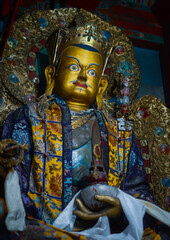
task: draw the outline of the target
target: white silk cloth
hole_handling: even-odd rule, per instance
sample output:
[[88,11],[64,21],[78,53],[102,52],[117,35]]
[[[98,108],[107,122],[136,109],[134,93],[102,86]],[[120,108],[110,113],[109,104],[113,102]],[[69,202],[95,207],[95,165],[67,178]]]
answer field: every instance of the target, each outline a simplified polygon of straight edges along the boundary
[[165,224],[170,227],[170,212],[165,211],[159,207],[155,205],[150,202],[144,201],[146,200],[139,199],[137,200],[141,202],[145,205],[146,211],[147,213],[157,219]]
[[[81,232],[82,235],[89,236],[93,239],[98,240],[103,240],[103,235],[105,240],[141,240],[143,233],[143,218],[145,211],[152,216],[161,221],[166,225],[170,226],[170,213],[163,210],[157,206],[149,202],[142,200],[136,199],[129,195],[118,189],[118,193],[117,196],[120,201],[125,215],[129,223],[123,232],[116,234],[110,234],[110,228],[108,218],[105,216],[100,218],[95,226],[91,228]],[[15,171],[10,171],[7,176],[5,180],[5,198],[7,206],[8,212],[5,223],[8,230],[11,231],[22,231],[26,228],[25,219],[25,211],[21,196],[18,175]],[[54,222],[53,225],[54,226],[67,231],[71,232],[73,228],[76,218],[77,217],[71,213],[78,208],[75,203],[75,199],[79,193],[77,193],[67,206]]]
[[[96,225],[89,229],[78,233],[99,240],[104,240],[102,239],[111,240],[140,240],[142,239],[143,231],[143,217],[145,213],[145,208],[144,204],[143,204],[131,196],[118,189],[118,192],[117,197],[118,197],[120,201],[125,215],[126,215],[127,219],[129,222],[128,226],[126,227],[124,231],[118,234],[111,234],[110,232],[110,228],[108,219],[106,216],[102,217],[100,217]],[[77,207],[74,200],[78,196],[79,192],[71,201],[61,214],[58,217],[54,222],[53,225],[54,226],[67,231],[72,231],[76,217],[76,216],[72,214],[73,211],[77,209]]]
[[[163,210],[157,206],[149,202],[142,200],[137,199],[129,195],[118,189],[118,193],[117,196],[120,201],[125,215],[129,223],[127,227],[126,227],[124,231],[118,234],[111,234],[109,224],[108,217],[104,216],[105,217],[100,217],[96,225],[89,229],[78,233],[83,235],[88,236],[95,240],[104,240],[102,239],[111,240],[141,240],[143,233],[143,219],[145,211],[152,216],[161,221],[166,225],[170,226],[170,213]],[[77,217],[71,213],[78,208],[75,203],[75,199],[79,193],[76,194],[76,195],[68,205],[65,209],[54,222],[53,225],[54,226],[67,231],[71,232],[73,228],[76,218]]]
[[24,206],[22,201],[20,188],[18,174],[15,172],[17,171],[11,170],[7,175],[5,181],[5,200],[7,205],[8,213],[5,222],[6,226],[9,231],[22,231],[26,228],[25,219],[25,211]]

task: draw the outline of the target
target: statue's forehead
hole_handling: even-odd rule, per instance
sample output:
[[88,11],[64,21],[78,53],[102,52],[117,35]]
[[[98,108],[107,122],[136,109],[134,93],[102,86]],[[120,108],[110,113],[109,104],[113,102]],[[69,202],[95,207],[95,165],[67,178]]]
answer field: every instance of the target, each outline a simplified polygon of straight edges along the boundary
[[67,59],[71,57],[75,58],[73,59],[78,59],[80,61],[94,61],[98,64],[100,65],[103,62],[102,55],[98,52],[90,50],[90,51],[86,49],[79,47],[71,45],[72,46],[70,46],[63,50],[62,55],[61,53],[61,58],[63,59]]

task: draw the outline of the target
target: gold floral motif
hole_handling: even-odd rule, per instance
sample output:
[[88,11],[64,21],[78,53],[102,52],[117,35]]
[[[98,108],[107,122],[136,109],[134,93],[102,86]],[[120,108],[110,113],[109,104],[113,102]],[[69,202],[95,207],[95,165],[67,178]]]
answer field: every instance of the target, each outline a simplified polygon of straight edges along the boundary
[[149,160],[150,159],[150,155],[145,153],[143,153],[142,156],[144,160]]
[[81,115],[83,116],[79,115],[78,117],[73,115],[71,116],[71,120],[72,128],[73,130],[79,128],[80,127],[88,121],[92,115],[90,114],[86,115]]
[[151,174],[151,169],[147,167],[145,167],[146,172],[147,174]]
[[62,193],[62,176],[61,176],[58,174],[55,175],[57,176],[52,176],[52,178],[50,180],[50,185],[51,195],[55,196],[56,197],[60,197]]
[[50,173],[51,174],[55,174],[53,173],[61,170],[61,167],[57,168],[57,165],[55,164],[53,164],[49,166],[50,171],[49,169]]
[[145,146],[149,145],[148,144],[146,140],[140,140],[140,143],[142,147]]

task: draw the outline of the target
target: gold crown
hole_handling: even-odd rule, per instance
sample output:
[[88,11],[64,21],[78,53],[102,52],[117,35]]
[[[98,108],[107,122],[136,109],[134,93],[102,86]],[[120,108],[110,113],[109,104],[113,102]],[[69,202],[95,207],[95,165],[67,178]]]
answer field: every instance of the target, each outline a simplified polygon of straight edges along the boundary
[[100,32],[97,28],[94,23],[92,23],[84,24],[83,17],[80,13],[79,13],[67,28],[63,29],[59,28],[48,38],[47,43],[47,47],[51,64],[55,66],[57,65],[57,59],[58,61],[60,55],[64,49],[71,45],[75,45],[78,46],[82,45],[89,46],[97,50],[103,57],[104,62],[103,73],[107,62],[107,61],[111,53],[112,49],[110,42],[110,40],[112,37],[111,33],[108,31],[104,31]]
[[108,51],[109,45],[109,39],[111,36],[111,35],[108,31],[104,31],[100,33],[101,32],[97,31],[96,26],[92,23],[90,23],[84,26],[77,26],[79,27],[69,29],[69,30],[63,38],[61,44],[61,48],[62,50],[66,48],[68,46],[76,44],[82,44],[90,46],[94,48],[98,51],[104,56],[105,56],[107,51]]

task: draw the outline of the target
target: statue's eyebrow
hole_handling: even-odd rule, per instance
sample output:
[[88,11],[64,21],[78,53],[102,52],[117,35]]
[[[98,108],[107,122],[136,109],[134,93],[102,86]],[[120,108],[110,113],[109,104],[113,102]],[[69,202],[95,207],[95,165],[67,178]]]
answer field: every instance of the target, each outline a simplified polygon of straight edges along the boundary
[[72,58],[76,60],[77,60],[78,63],[81,68],[81,64],[78,58],[75,58],[77,57],[67,55],[67,57]]
[[[79,60],[79,59],[73,56],[66,55],[67,57],[75,59],[78,63],[81,68],[81,64]],[[87,68],[87,69],[91,67],[90,66],[94,65],[99,66],[100,66],[100,64],[94,63],[90,63],[88,67]]]
[[90,66],[94,65],[99,66],[101,65],[96,63],[92,63],[90,64],[89,65],[87,69],[91,67]]

